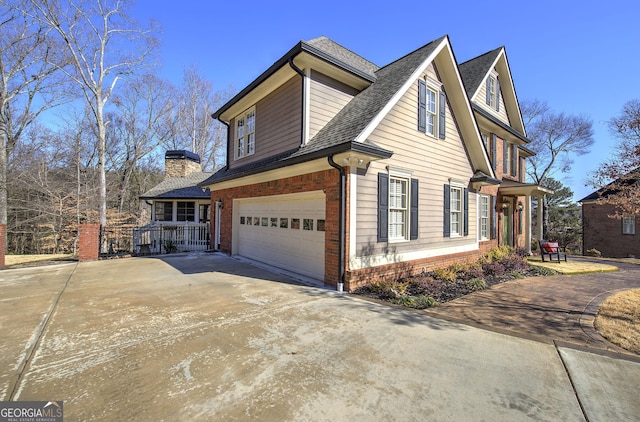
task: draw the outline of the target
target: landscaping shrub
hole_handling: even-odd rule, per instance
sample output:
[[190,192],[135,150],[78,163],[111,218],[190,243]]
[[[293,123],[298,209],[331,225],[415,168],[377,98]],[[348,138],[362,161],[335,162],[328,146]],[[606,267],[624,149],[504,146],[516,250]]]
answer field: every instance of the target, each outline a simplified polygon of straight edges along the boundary
[[505,272],[505,267],[500,261],[494,261],[483,264],[482,268],[486,277],[498,277],[502,276]]
[[594,248],[587,250],[585,253],[586,256],[597,257],[601,257],[602,255],[602,254],[598,249]]

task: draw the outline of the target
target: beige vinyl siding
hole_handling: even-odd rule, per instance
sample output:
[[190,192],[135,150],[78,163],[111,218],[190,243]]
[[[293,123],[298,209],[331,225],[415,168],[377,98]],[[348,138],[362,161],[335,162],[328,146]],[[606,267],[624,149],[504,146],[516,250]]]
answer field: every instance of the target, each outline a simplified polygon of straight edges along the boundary
[[[373,132],[369,139],[380,147],[391,150],[395,153],[390,159],[373,162],[364,176],[358,176],[357,193],[357,223],[356,256],[362,256],[364,251],[374,249],[374,254],[380,254],[390,250],[396,253],[403,253],[424,250],[475,244],[477,220],[476,211],[476,194],[469,193],[469,236],[454,238],[443,237],[444,211],[444,184],[450,184],[450,178],[460,182],[462,187],[466,188],[473,172],[465,149],[448,104],[446,111],[446,139],[442,140],[427,135],[417,130],[418,83],[416,82]],[[419,179],[419,238],[410,242],[392,243],[377,243],[377,173],[387,171],[387,167],[410,171],[412,178]],[[430,78],[437,80],[433,66],[429,66],[427,73]]]
[[[486,77],[485,80],[482,84],[476,95],[474,102],[481,107],[489,112],[496,117],[505,124],[510,125],[502,93],[500,90],[499,100],[500,104],[498,111],[486,104]],[[498,81],[500,78],[498,75]]]
[[327,123],[356,95],[358,91],[338,81],[316,71],[312,71],[310,81],[310,106],[309,139],[312,139],[318,132]]
[[236,149],[235,141],[236,119],[231,120],[231,126],[232,158],[230,167],[235,167],[255,162],[286,151],[291,150],[299,146],[301,142],[302,94],[302,82],[300,76],[296,75],[265,98],[256,104],[255,154],[235,159]]

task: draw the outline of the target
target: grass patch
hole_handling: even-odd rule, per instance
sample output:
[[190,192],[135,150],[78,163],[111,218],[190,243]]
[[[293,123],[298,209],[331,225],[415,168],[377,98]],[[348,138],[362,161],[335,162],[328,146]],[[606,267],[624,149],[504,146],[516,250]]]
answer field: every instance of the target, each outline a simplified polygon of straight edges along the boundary
[[595,327],[600,334],[611,342],[633,353],[640,354],[640,289],[632,289],[617,293],[607,298],[600,306],[595,322]]
[[5,255],[5,266],[21,265],[40,262],[47,261],[66,261],[74,259],[74,254],[32,254],[28,255]]
[[581,274],[605,272],[614,272],[619,270],[617,266],[612,265],[592,262],[571,260],[569,257],[567,262],[561,261],[560,263],[556,262],[542,262],[542,261],[540,256],[533,256],[527,258],[530,265],[550,269],[562,274]]

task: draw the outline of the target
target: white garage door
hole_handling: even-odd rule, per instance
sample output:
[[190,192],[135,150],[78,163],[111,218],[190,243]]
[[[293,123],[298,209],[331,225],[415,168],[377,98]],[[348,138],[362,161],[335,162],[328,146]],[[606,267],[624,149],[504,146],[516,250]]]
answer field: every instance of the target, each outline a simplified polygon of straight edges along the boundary
[[320,280],[324,280],[325,232],[325,204],[324,193],[311,196],[307,195],[296,196],[292,195],[246,200],[238,200],[234,205],[234,224],[238,224],[238,254],[245,257],[272,265]]

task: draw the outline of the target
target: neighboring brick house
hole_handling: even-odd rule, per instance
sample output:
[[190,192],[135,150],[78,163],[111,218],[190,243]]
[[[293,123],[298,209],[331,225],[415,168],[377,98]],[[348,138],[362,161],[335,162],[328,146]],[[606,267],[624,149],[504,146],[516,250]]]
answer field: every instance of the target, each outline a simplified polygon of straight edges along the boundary
[[640,233],[637,233],[636,224],[636,215],[629,215],[615,216],[620,214],[614,205],[597,202],[599,198],[608,196],[612,193],[609,184],[585,197],[579,201],[582,205],[583,241],[583,254],[592,249],[596,249],[601,252],[602,256],[615,258],[640,257]]
[[533,153],[525,147],[527,140],[504,48],[500,48],[457,66],[448,36],[443,36],[381,68],[325,37],[300,42],[232,99],[212,115],[228,127],[227,165],[199,185],[211,188],[213,247],[226,253],[241,256],[324,281],[328,285],[350,290],[374,278],[401,275],[477,258],[493,246],[503,243],[531,250],[531,196],[542,196],[547,190],[524,182],[526,158]]

